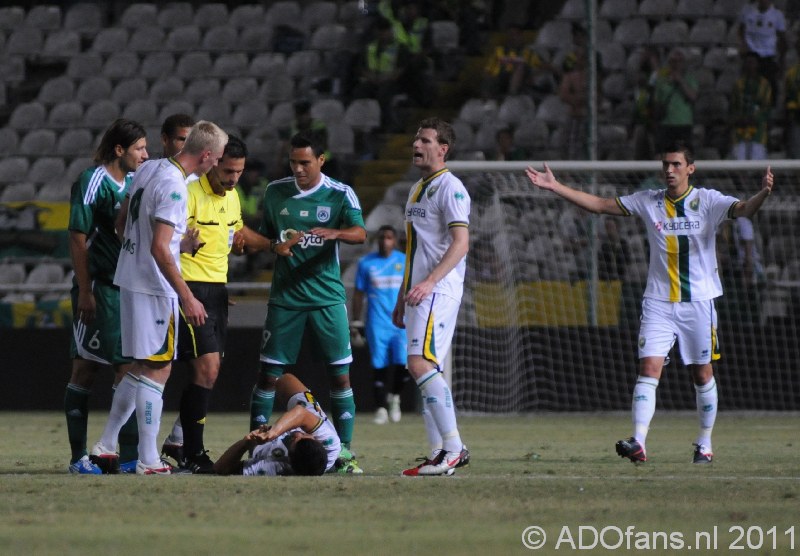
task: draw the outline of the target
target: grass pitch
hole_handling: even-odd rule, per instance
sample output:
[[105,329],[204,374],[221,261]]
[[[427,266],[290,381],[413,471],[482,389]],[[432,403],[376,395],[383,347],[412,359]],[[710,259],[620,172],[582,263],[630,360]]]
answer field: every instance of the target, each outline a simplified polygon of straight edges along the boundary
[[[189,554],[194,555],[263,554],[540,554],[636,552],[651,554],[709,553],[798,554],[800,550],[800,415],[720,413],[714,435],[715,462],[707,467],[690,463],[697,420],[693,413],[657,414],[648,441],[648,463],[639,467],[618,458],[613,443],[631,433],[628,414],[550,414],[508,417],[461,416],[458,424],[472,455],[472,464],[452,477],[401,478],[399,472],[425,453],[425,436],[420,416],[405,414],[401,423],[375,426],[368,414],[360,414],[354,444],[364,476],[256,478],[200,476],[148,477],[124,476],[70,476],[66,471],[69,453],[64,418],[61,413],[0,413],[0,554]],[[248,417],[243,414],[211,414],[206,427],[206,443],[213,457],[246,432]],[[543,548],[533,551],[522,545],[524,529],[538,525],[547,537]],[[94,411],[90,421],[90,444],[99,436],[105,415]],[[164,414],[162,435],[176,416]],[[527,542],[541,538],[529,530]]]

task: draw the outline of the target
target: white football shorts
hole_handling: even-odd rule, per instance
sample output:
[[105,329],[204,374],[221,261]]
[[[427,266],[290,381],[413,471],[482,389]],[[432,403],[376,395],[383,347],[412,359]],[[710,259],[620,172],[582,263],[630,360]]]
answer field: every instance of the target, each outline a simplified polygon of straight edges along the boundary
[[179,316],[179,299],[134,292],[120,287],[120,310],[122,345],[122,352],[125,356],[140,360],[163,361],[171,361],[176,357],[178,333],[176,324]]
[[673,302],[644,298],[642,304],[642,311],[638,347],[639,358],[648,357],[667,357],[676,339],[683,364],[706,364],[719,359],[720,355],[717,334],[717,314],[713,300],[689,302]]
[[410,306],[406,303],[405,314],[405,321],[408,350],[408,355],[421,355],[426,359],[438,366],[444,361],[450,350],[461,301],[439,293],[434,293],[417,306]]

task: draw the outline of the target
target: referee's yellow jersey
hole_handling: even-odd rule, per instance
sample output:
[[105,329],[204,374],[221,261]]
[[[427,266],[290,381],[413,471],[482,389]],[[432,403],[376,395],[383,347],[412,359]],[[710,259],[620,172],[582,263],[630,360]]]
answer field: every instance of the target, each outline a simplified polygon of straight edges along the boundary
[[190,253],[182,253],[181,258],[181,271],[185,281],[227,283],[228,257],[232,244],[234,233],[243,227],[240,200],[236,190],[227,191],[223,197],[214,193],[206,175],[188,184],[187,215],[187,228],[199,228],[199,241],[204,244],[193,257]]

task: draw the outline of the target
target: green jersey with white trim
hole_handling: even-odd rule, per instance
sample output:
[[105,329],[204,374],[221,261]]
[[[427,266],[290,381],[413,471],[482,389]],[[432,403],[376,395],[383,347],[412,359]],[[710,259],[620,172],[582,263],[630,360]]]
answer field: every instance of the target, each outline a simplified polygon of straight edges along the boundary
[[269,303],[292,309],[308,309],[325,307],[345,303],[346,297],[339,264],[338,240],[327,240],[308,233],[314,227],[340,229],[364,225],[360,202],[351,187],[322,174],[320,183],[308,191],[301,190],[292,176],[271,182],[266,188],[262,205],[263,214],[259,232],[272,240],[285,241],[291,231],[306,232],[305,237],[292,248],[293,257],[276,257]]
[[102,165],[86,169],[71,187],[69,230],[87,234],[89,269],[92,279],[100,279],[110,284],[113,280],[122,242],[117,238],[114,228],[115,219],[132,180],[132,173],[126,176],[123,183],[116,182]]

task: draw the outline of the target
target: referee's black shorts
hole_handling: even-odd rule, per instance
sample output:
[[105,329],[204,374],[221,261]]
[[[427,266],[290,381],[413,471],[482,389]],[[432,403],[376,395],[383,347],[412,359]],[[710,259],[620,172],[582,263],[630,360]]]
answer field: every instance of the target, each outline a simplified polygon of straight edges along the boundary
[[196,327],[187,323],[181,310],[178,343],[178,359],[183,360],[191,360],[208,353],[219,353],[223,357],[227,333],[228,315],[228,292],[225,283],[186,282],[195,297],[204,305],[207,315],[204,326]]

